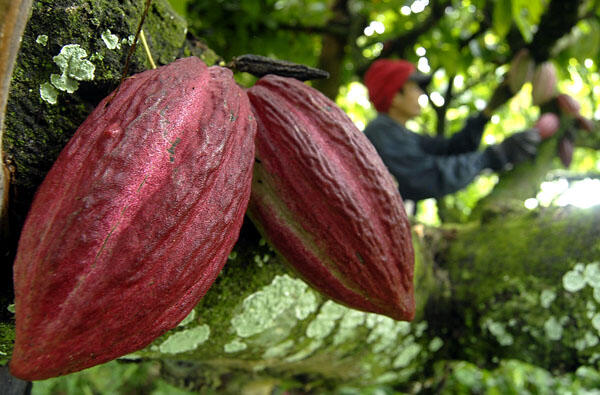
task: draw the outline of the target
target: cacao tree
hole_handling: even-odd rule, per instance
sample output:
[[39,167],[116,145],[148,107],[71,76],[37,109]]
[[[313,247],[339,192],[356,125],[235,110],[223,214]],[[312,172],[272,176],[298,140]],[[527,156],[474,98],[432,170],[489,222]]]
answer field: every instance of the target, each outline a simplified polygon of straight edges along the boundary
[[[356,310],[332,302],[297,277],[246,218],[236,244],[214,284],[186,318],[147,347],[112,362],[59,378],[35,382],[34,392],[89,386],[101,392],[174,391],[173,386],[192,391],[248,392],[253,391],[345,392],[379,391],[396,392],[574,391],[600,387],[600,209],[546,204],[542,185],[568,185],[582,179],[599,180],[600,169],[598,117],[598,52],[600,45],[600,4],[597,0],[559,1],[367,1],[267,0],[179,1],[153,0],[143,28],[152,60],[163,66],[185,56],[197,56],[209,65],[227,65],[235,57],[250,53],[326,69],[331,79],[309,83],[337,101],[359,126],[373,116],[360,83],[363,70],[376,58],[398,56],[411,60],[435,76],[429,94],[429,108],[412,128],[447,136],[459,128],[466,116],[492,100],[498,109],[486,131],[486,142],[498,141],[516,130],[532,126],[543,112],[560,114],[560,128],[542,143],[536,159],[498,175],[484,175],[466,189],[441,200],[421,202],[412,223],[416,317],[410,323]],[[2,239],[3,264],[0,323],[0,362],[5,366],[12,356],[14,335],[12,268],[21,230],[36,190],[77,128],[105,96],[118,86],[127,62],[127,76],[152,68],[147,52],[139,44],[129,62],[125,61],[145,6],[142,1],[48,0],[34,2],[13,73],[4,119],[3,153],[10,180],[7,235]],[[555,100],[531,99],[566,92],[580,103],[579,114],[589,120],[591,132],[584,131],[575,114],[567,114]],[[557,84],[543,77],[540,89],[529,66],[512,67],[525,50],[533,66],[551,62]],[[246,73],[236,73],[237,83],[250,88],[257,79]],[[108,302],[99,310],[105,318],[121,308]],[[107,322],[88,322],[101,333]],[[572,155],[568,171],[563,164],[570,149]],[[107,374],[126,378],[107,381]]]

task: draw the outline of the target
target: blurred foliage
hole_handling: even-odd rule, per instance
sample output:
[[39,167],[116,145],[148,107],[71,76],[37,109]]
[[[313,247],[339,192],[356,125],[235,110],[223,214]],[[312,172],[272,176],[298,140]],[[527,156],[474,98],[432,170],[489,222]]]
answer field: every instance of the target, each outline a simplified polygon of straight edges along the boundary
[[125,363],[113,361],[108,363],[90,368],[83,371],[60,377],[35,382],[32,391],[32,395],[71,394],[133,394],[170,395],[183,395],[192,393],[172,386],[160,378],[160,362],[134,363]]
[[[484,369],[465,361],[439,361],[434,368],[434,376],[411,384],[408,388],[396,388],[389,386],[374,386],[363,388],[343,386],[334,392],[339,395],[398,395],[407,393],[430,392],[443,394],[597,394],[600,387],[600,371],[587,367],[580,367],[575,373],[554,375],[546,370],[518,360],[502,360],[495,369]],[[183,395],[196,393],[183,390],[173,386],[158,377],[160,370],[158,363],[125,364],[113,361],[109,363],[66,376],[35,382],[32,391],[32,395],[69,394],[122,394]],[[284,383],[273,389],[273,394],[297,393],[293,383]]]
[[595,394],[600,386],[600,374],[597,370],[586,367],[581,367],[573,374],[569,374],[553,376],[550,372],[535,366],[516,360],[505,360],[500,363],[498,367],[492,370],[481,369],[470,363],[462,361],[458,362],[441,362],[436,366],[438,382],[433,385],[438,388],[438,393],[445,394],[584,394]]

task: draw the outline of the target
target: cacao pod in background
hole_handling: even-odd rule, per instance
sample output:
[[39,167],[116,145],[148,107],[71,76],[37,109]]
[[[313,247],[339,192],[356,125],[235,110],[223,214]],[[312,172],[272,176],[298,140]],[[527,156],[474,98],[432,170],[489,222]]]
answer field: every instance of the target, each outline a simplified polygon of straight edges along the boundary
[[556,96],[557,86],[557,79],[555,67],[551,61],[547,61],[538,65],[535,70],[532,79],[532,101],[533,105],[540,105],[547,102]]
[[558,147],[558,155],[560,160],[563,165],[567,168],[569,167],[572,161],[573,154],[574,148],[574,144],[572,140],[564,136],[559,142]]
[[224,264],[238,236],[249,198],[254,154],[255,123],[247,96],[235,83],[229,69],[206,66],[201,60],[191,57],[135,75],[125,80],[115,94],[104,99],[79,128],[63,150],[38,190],[21,234],[14,269],[16,320],[16,340],[10,368],[13,375],[26,380],[37,380],[69,373],[102,363],[144,347],[185,318],[209,288]]
[[567,94],[561,93],[556,98],[558,105],[560,109],[563,113],[568,115],[575,116],[579,115],[580,111],[580,105],[578,101],[571,96]]
[[521,89],[524,84],[532,79],[535,67],[535,63],[526,48],[519,50],[510,63],[510,67],[507,78],[509,87],[512,93],[515,94]]
[[576,116],[576,123],[578,128],[581,129],[585,130],[588,132],[592,132],[595,126],[593,121],[587,118],[580,115]]
[[539,134],[542,139],[545,139],[551,137],[557,131],[560,126],[560,120],[558,116],[552,112],[548,112],[541,115],[535,124],[535,128],[537,129]]
[[414,256],[409,223],[402,200],[392,178],[372,145],[338,106],[318,91],[294,79],[269,75],[260,79],[248,92],[257,121],[256,157],[248,214],[270,244],[308,283],[331,299],[356,309],[383,314],[398,320],[411,320],[414,315],[413,272]]

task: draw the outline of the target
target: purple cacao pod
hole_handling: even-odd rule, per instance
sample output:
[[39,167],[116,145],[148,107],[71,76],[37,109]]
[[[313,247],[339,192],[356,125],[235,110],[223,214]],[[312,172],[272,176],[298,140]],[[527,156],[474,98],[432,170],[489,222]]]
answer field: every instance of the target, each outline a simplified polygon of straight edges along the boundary
[[338,106],[315,89],[294,79],[269,75],[260,79],[248,92],[257,121],[256,155],[249,215],[269,243],[308,283],[331,299],[356,309],[383,314],[399,320],[411,320],[414,315],[413,269],[414,257],[410,227],[401,197],[391,176],[372,145]]
[[560,160],[563,165],[567,168],[569,167],[572,161],[573,154],[574,148],[574,143],[568,138],[564,137],[559,141],[558,148],[558,155]]
[[513,94],[517,93],[525,83],[531,80],[533,76],[535,64],[527,49],[523,48],[515,55],[510,64],[510,68],[507,76],[509,88]]
[[539,134],[542,139],[546,139],[552,136],[557,131],[560,126],[560,120],[558,116],[553,113],[549,112],[541,115],[535,124],[535,128],[537,128]]
[[594,129],[595,125],[593,121],[583,116],[579,115],[576,118],[577,127],[584,130],[588,132],[592,132]]
[[557,79],[555,67],[553,63],[549,61],[537,65],[532,80],[532,101],[533,105],[541,105],[549,101],[556,96],[557,84]]
[[563,93],[558,95],[556,99],[559,107],[561,111],[565,114],[573,116],[579,115],[580,111],[580,105],[578,101],[571,96]]

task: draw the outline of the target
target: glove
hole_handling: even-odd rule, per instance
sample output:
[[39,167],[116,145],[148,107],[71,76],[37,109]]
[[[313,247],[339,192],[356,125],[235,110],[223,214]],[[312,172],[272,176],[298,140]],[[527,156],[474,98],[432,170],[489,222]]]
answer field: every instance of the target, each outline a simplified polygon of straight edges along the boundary
[[533,158],[537,153],[538,146],[541,141],[541,137],[536,129],[529,129],[524,131],[515,133],[497,145],[488,147],[486,153],[490,161],[490,167],[494,170],[500,170],[505,168],[509,164],[517,164]]

